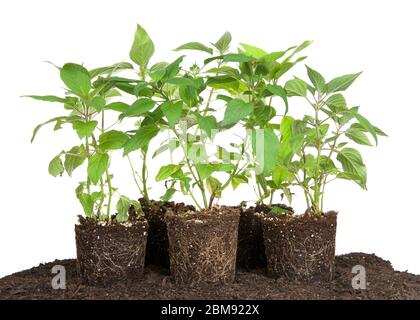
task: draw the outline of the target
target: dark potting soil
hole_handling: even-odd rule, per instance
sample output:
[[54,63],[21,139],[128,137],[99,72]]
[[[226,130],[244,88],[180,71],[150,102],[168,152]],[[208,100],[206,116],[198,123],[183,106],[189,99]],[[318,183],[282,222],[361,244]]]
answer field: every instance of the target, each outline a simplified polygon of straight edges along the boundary
[[135,279],[141,279],[143,275],[145,253],[148,227],[147,222],[143,219],[135,219],[131,213],[130,218],[126,223],[122,224],[118,223],[114,220],[107,224],[101,224],[96,220],[86,218],[79,216],[79,223],[75,227],[76,243],[78,262],[78,270],[80,278],[84,283],[91,284],[110,284],[115,281],[120,281],[128,278]]
[[186,211],[170,212],[166,215],[165,220],[167,224],[169,241],[170,268],[172,278],[176,284],[188,284],[192,286],[208,283],[229,283],[233,282],[235,277],[239,216],[239,207],[216,206],[209,209],[194,211]]
[[272,277],[284,276],[291,279],[313,280],[330,281],[334,274],[335,245],[337,218],[337,212],[331,211],[318,217],[310,215],[290,216],[281,216],[274,214],[266,214],[261,219],[263,230],[265,249],[266,247],[267,267],[268,272]]
[[170,209],[175,212],[190,210],[195,210],[195,207],[191,205],[186,205],[183,203],[176,203],[172,201],[156,201],[152,200],[148,203],[142,198],[138,200],[141,204],[149,225],[149,230],[146,248],[145,264],[150,265],[151,264],[167,268],[169,268],[169,255],[168,250],[169,244],[166,224],[164,220],[168,209]]
[[238,233],[237,263],[237,267],[249,270],[255,268],[265,268],[267,265],[264,242],[262,226],[260,218],[255,214],[258,213],[262,215],[270,213],[273,207],[277,207],[285,209],[293,213],[293,208],[290,207],[283,204],[275,204],[271,206],[263,204],[256,205],[258,206],[241,209]]
[[[97,286],[88,286],[81,283],[77,276],[75,259],[59,260],[13,274],[0,279],[0,299],[413,299],[420,300],[420,277],[406,272],[394,271],[390,263],[374,255],[361,253],[352,253],[336,257],[336,266],[334,279],[330,282],[309,282],[289,281],[283,278],[275,279],[266,277],[261,268],[250,272],[238,271],[234,284],[224,285],[210,285],[206,287],[196,288],[175,285],[170,279],[168,269],[159,269],[152,266],[146,267],[144,280],[134,280],[124,283],[116,283],[109,287]],[[66,268],[67,286],[65,290],[55,290],[51,288],[51,270],[54,265],[61,265]],[[352,288],[352,268],[357,265],[363,265],[366,269],[366,280],[368,284],[366,290],[356,290]]]

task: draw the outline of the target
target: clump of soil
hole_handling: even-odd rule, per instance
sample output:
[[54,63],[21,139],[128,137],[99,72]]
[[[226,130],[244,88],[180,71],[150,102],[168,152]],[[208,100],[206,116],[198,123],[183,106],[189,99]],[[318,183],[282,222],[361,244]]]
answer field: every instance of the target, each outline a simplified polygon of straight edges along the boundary
[[334,274],[335,250],[335,245],[337,214],[336,212],[329,212],[318,217],[310,215],[290,216],[285,215],[267,214],[261,217],[267,260],[267,269],[270,276],[277,277],[283,276],[290,279],[309,280],[320,280],[327,281],[331,280]]
[[148,225],[145,220],[133,218],[131,213],[130,218],[126,223],[117,223],[114,219],[107,223],[102,223],[95,220],[79,216],[79,223],[75,227],[77,255],[78,261],[78,272],[81,280],[88,284],[95,284],[108,285],[114,282],[129,279],[139,279],[143,276],[144,266],[144,262]]
[[[394,271],[390,263],[374,255],[361,253],[352,253],[336,257],[336,265],[334,279],[330,282],[307,282],[293,281],[283,278],[276,279],[265,277],[263,269],[257,269],[252,272],[238,271],[235,283],[223,285],[214,284],[203,287],[193,287],[176,285],[170,280],[168,270],[152,266],[146,267],[144,280],[130,280],[126,282],[118,282],[109,287],[95,286],[89,286],[81,283],[76,270],[76,259],[58,260],[24,271],[10,275],[0,279],[0,299],[264,299],[338,299],[342,300],[355,299],[413,299],[420,300],[420,277],[406,272]],[[65,290],[55,290],[51,288],[51,280],[54,275],[50,272],[54,265],[63,265],[66,269],[67,285]],[[354,276],[351,269],[356,265],[363,265],[366,269],[367,290],[354,290],[351,284]]]
[[261,220],[255,213],[262,215],[270,213],[273,207],[281,208],[287,210],[292,213],[294,212],[292,208],[282,204],[275,204],[271,206],[263,204],[258,204],[256,207],[242,208],[240,215],[238,235],[237,262],[237,267],[242,269],[249,270],[255,268],[266,268],[267,264]]
[[167,224],[169,241],[170,268],[172,277],[175,283],[179,284],[198,285],[209,283],[229,283],[233,282],[235,277],[237,241],[238,234],[239,212],[239,207],[216,206],[212,208],[200,211],[188,211],[168,212],[165,218]]
[[141,203],[143,211],[148,222],[149,228],[146,249],[145,265],[155,265],[167,268],[169,268],[169,255],[168,250],[169,244],[166,223],[164,219],[169,208],[174,212],[190,210],[195,210],[195,206],[187,205],[183,203],[176,203],[172,201],[157,201],[151,200],[147,202],[142,198],[138,200]]

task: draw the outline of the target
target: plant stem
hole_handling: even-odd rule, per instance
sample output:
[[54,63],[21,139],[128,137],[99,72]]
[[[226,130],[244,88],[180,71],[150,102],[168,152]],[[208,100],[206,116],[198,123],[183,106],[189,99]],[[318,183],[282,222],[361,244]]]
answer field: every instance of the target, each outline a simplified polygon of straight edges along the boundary
[[128,154],[127,156],[129,163],[132,175],[135,183],[140,193],[144,198],[144,194],[142,189],[136,177],[136,174],[130,157],[129,156]]
[[147,158],[147,149],[142,151],[143,158],[142,171],[142,176],[143,192],[143,196],[147,204],[148,202],[149,204],[149,199],[147,187],[147,166],[146,162]]
[[109,221],[111,211],[111,207],[113,192],[111,182],[111,180],[108,169],[106,169],[106,176],[108,187],[108,192],[109,192],[108,196],[107,213],[107,218]]

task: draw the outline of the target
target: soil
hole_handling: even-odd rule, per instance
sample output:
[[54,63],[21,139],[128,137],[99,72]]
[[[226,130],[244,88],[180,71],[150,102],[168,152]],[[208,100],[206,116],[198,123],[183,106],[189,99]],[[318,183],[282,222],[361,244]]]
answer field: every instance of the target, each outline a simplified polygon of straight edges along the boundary
[[293,209],[292,208],[282,204],[275,204],[272,206],[268,206],[263,204],[259,204],[255,207],[251,207],[243,209],[241,211],[238,234],[237,263],[237,267],[247,270],[255,268],[266,268],[267,264],[262,227],[260,218],[254,214],[256,213],[263,214],[267,214],[271,212],[272,207],[277,207],[286,209],[293,213]]
[[[140,281],[134,280],[116,283],[112,287],[94,286],[88,286],[81,283],[77,276],[77,262],[73,259],[56,261],[38,266],[0,279],[0,299],[168,299],[341,299],[413,299],[420,300],[420,277],[406,272],[394,271],[390,263],[372,254],[352,253],[336,257],[335,278],[330,282],[307,282],[291,281],[284,278],[275,279],[266,277],[262,269],[257,269],[250,272],[238,271],[234,284],[222,285],[210,285],[206,287],[196,288],[175,285],[169,278],[169,270],[150,266],[145,268],[145,278]],[[62,265],[66,268],[67,286],[65,290],[52,290],[51,285],[52,274],[51,270],[54,265]],[[351,285],[352,279],[355,275],[351,269],[356,265],[362,265],[366,268],[367,290],[354,290]]]
[[128,279],[142,279],[144,268],[144,261],[148,226],[145,220],[131,219],[123,224],[117,223],[113,221],[109,224],[100,224],[95,220],[86,218],[79,216],[79,223],[75,227],[77,256],[78,258],[78,271],[82,282],[89,284],[109,285],[116,281]]
[[334,275],[335,249],[336,228],[337,220],[337,213],[331,211],[319,217],[310,215],[288,216],[281,216],[274,214],[267,214],[261,217],[267,260],[267,270],[269,275],[275,277],[283,276],[290,279],[330,281]]
[[172,278],[176,284],[186,284],[194,286],[210,283],[229,283],[233,282],[235,277],[239,216],[239,207],[216,206],[212,208],[200,211],[168,212],[165,218],[167,224],[169,241],[170,268]]
[[169,257],[168,248],[169,244],[166,224],[164,219],[168,209],[178,212],[178,211],[195,210],[195,206],[187,205],[183,203],[179,203],[163,201],[157,201],[151,200],[148,204],[143,198],[138,200],[141,204],[149,225],[149,229],[146,248],[145,265],[155,265],[167,268],[169,268]]

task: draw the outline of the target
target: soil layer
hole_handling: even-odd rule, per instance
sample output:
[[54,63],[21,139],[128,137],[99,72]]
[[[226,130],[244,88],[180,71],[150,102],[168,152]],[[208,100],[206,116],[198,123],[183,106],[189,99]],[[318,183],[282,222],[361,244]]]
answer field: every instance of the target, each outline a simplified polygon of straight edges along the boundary
[[169,242],[169,248],[171,276],[176,284],[187,284],[193,286],[209,283],[229,283],[233,282],[235,277],[237,244],[239,217],[239,207],[232,207],[221,206],[198,212],[173,213],[169,212],[166,216],[165,220],[167,223]]
[[[257,213],[261,215],[270,213],[273,206],[269,206],[262,204],[260,204],[255,207],[251,207],[241,210],[239,225],[238,236],[237,261],[237,267],[242,269],[249,270],[255,268],[266,268],[267,264],[262,227],[260,218],[255,214]],[[293,209],[292,208],[282,204],[275,204],[274,206],[289,210],[293,213]]]
[[140,279],[143,275],[146,243],[148,226],[146,221],[142,220],[135,220],[129,221],[124,224],[114,223],[103,225],[98,224],[96,220],[79,217],[79,224],[75,226],[76,242],[78,265],[78,270],[81,280],[88,284],[97,284],[108,285],[114,282],[129,279]]
[[261,217],[267,260],[267,270],[269,275],[275,277],[283,276],[290,279],[307,280],[318,280],[327,281],[331,280],[334,275],[335,249],[336,226],[337,216],[336,212],[329,212],[319,217],[315,217],[307,215],[297,216],[289,216],[279,217],[279,215],[267,214]]
[[148,203],[143,199],[139,199],[149,225],[148,237],[147,239],[145,263],[147,265],[155,265],[167,268],[169,268],[169,255],[168,250],[169,244],[166,224],[164,219],[169,208],[175,212],[189,210],[195,210],[194,206],[186,205],[183,203],[179,203],[163,201],[156,201],[152,200]]
[[[352,253],[336,257],[336,266],[334,279],[330,282],[307,282],[291,281],[284,278],[276,279],[265,277],[261,268],[251,272],[238,271],[234,283],[226,285],[210,285],[206,287],[196,288],[176,285],[170,280],[168,270],[150,266],[145,268],[145,278],[140,281],[117,282],[110,287],[94,286],[89,286],[82,284],[77,276],[76,265],[76,260],[59,260],[8,276],[0,279],[0,299],[346,299],[413,299],[420,300],[420,277],[406,272],[398,272],[393,270],[391,264],[373,255],[361,253]],[[67,285],[65,290],[55,290],[51,288],[51,280],[53,276],[51,270],[54,265],[63,265],[66,269]],[[352,269],[356,265],[363,265],[366,269],[367,290],[354,290],[351,285],[353,276]]]

